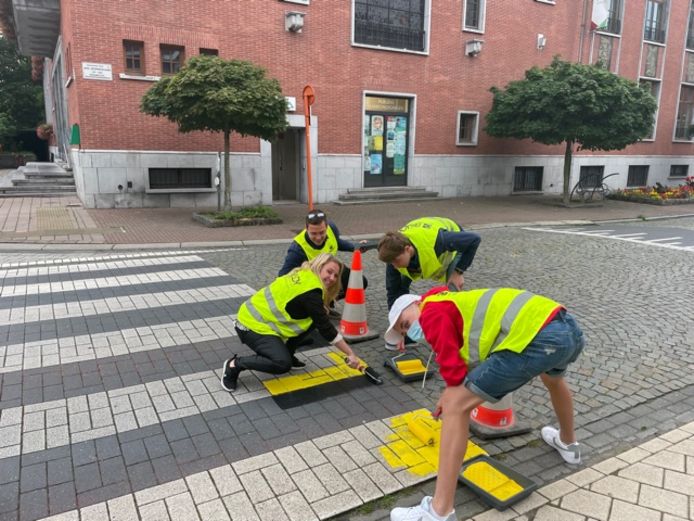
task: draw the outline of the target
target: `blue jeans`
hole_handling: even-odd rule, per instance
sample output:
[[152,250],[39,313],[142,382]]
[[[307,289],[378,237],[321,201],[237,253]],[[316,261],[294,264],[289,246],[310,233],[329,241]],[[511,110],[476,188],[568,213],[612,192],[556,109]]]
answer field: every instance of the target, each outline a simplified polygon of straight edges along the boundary
[[562,376],[570,363],[576,360],[584,347],[585,341],[581,330],[572,315],[562,309],[533,339],[529,345],[520,353],[504,350],[493,353],[479,365],[470,371],[464,380],[464,384],[470,391],[492,403],[497,402],[507,394],[513,392],[537,376],[544,373],[550,376]]

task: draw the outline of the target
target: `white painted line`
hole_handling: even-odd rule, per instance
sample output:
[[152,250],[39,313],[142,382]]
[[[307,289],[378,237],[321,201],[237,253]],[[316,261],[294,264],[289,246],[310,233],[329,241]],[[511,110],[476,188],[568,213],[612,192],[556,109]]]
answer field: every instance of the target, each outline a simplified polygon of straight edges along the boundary
[[675,236],[677,237],[672,237],[653,239],[645,240],[642,242],[652,243],[668,241],[681,240],[682,238],[681,236]]
[[638,233],[618,234],[613,235],[610,237],[619,238],[634,237],[646,235],[648,234],[645,232],[638,232]]

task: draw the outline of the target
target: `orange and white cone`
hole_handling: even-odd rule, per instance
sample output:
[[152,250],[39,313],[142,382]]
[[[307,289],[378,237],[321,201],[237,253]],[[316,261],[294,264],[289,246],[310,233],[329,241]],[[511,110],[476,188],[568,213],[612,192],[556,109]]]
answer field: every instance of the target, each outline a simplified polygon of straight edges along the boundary
[[354,251],[350,275],[344,301],[344,307],[340,324],[340,331],[344,338],[349,342],[356,342],[368,340],[378,337],[378,333],[369,330],[367,322],[367,318],[365,298],[365,292],[363,286],[361,253],[358,249]]
[[512,392],[503,398],[498,402],[494,404],[486,402],[474,409],[470,416],[470,430],[478,437],[482,439],[489,439],[505,437],[526,433],[531,430],[530,426],[521,424],[513,411],[513,405]]

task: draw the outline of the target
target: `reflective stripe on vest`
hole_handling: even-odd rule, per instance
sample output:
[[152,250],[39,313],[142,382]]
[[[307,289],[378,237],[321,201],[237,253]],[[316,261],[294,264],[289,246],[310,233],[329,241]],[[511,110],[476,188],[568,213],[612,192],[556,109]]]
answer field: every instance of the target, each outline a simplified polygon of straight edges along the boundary
[[459,355],[472,367],[485,359],[493,351],[508,350],[519,353],[525,349],[555,310],[562,305],[550,299],[527,291],[507,288],[455,292],[442,292],[426,298],[423,303],[446,301],[453,302],[460,312],[463,319],[463,337]]
[[427,279],[441,282],[445,282],[445,278],[448,267],[458,252],[450,252],[446,251],[437,257],[434,249],[439,230],[452,231],[460,231],[460,226],[450,219],[439,217],[426,217],[411,221],[400,230],[412,243],[416,250],[419,258],[421,273],[412,275],[406,268],[398,268],[399,272],[412,280]]
[[249,299],[241,305],[236,319],[250,330],[260,334],[279,336],[285,340],[299,335],[308,330],[313,321],[310,317],[299,319],[292,318],[286,311],[287,304],[295,297],[314,289],[324,289],[319,277],[309,270],[300,270],[277,278],[273,283],[257,292]]
[[326,235],[326,239],[322,247],[318,249],[315,248],[309,244],[306,238],[306,230],[304,230],[297,235],[293,240],[299,245],[306,255],[308,262],[322,253],[326,253],[335,254],[338,250],[338,246],[337,239],[330,225],[327,224]]

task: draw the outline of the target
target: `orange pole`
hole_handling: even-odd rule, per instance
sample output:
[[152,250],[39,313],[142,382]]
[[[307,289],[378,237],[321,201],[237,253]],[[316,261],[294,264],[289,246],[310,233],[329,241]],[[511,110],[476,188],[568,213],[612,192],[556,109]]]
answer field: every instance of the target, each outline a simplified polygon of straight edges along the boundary
[[306,158],[307,180],[307,187],[309,211],[313,210],[312,177],[311,155],[310,136],[310,126],[311,106],[315,100],[315,95],[313,89],[310,85],[306,85],[303,90],[304,109],[305,121]]

